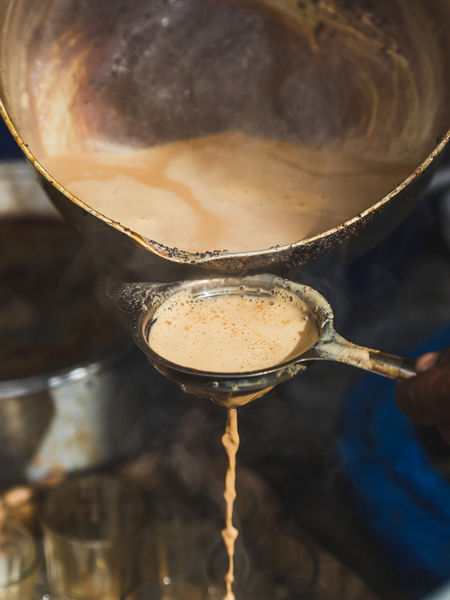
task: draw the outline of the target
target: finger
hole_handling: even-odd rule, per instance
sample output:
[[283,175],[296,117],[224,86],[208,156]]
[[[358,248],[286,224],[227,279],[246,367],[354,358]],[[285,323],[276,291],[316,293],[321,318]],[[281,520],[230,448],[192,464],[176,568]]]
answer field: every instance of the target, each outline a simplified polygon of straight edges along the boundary
[[419,357],[416,362],[416,368],[418,372],[424,371],[436,365],[440,354],[439,352],[429,352]]
[[450,346],[441,352],[430,352],[423,355],[418,358],[416,362],[416,368],[418,372],[424,371],[429,369],[436,365],[441,365],[450,364]]
[[409,417],[417,423],[421,425],[435,425],[439,424],[450,423],[450,369],[446,366],[436,366],[428,370],[421,372],[416,376],[398,383],[396,387],[396,401],[399,408]]

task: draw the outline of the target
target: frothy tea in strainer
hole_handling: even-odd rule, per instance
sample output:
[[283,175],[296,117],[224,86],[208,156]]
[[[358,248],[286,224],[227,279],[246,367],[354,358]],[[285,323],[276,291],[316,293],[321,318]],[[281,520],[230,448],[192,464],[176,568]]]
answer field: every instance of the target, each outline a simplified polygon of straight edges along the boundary
[[160,372],[179,383],[185,391],[201,397],[207,397],[227,407],[245,404],[266,393],[269,389],[303,371],[310,360],[327,359],[345,363],[395,379],[413,376],[415,372],[413,361],[351,344],[334,331],[332,310],[323,296],[313,289],[269,274],[238,278],[227,278],[179,282],[169,286],[149,286],[143,303],[134,315],[133,330],[136,343],[146,354],[149,360]]

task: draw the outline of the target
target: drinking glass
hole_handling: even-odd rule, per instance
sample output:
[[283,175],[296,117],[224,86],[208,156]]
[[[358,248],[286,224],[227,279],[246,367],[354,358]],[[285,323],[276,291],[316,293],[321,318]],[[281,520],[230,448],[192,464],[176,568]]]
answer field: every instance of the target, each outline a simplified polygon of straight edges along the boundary
[[117,478],[104,475],[94,475],[66,481],[49,492],[44,505],[42,519],[44,535],[44,547],[50,590],[58,597],[80,600],[119,600],[123,591],[139,581],[139,550],[147,519],[146,503],[142,496]]
[[0,524],[0,600],[32,600],[37,575],[38,555],[35,542],[28,530],[18,523],[9,520]]
[[159,514],[154,517],[153,531],[154,541],[156,545],[155,552],[158,582],[162,587],[169,589],[170,584],[182,582],[186,585],[191,584],[195,586],[206,585],[206,575],[205,550],[210,542],[210,536],[212,531],[212,526],[206,518],[202,520],[194,515],[178,514],[169,510],[167,514]]

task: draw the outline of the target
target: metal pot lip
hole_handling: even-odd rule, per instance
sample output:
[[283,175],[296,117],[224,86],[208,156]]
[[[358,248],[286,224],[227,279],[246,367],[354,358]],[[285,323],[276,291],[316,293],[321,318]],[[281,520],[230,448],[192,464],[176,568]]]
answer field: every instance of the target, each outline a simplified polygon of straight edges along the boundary
[[431,164],[443,150],[450,140],[450,129],[448,129],[431,152],[417,167],[414,171],[395,188],[369,207],[354,217],[332,228],[308,238],[282,246],[276,246],[257,251],[230,253],[217,251],[205,253],[193,253],[177,249],[172,249],[146,238],[95,210],[70,192],[53,177],[38,160],[31,151],[28,144],[24,143],[19,133],[14,125],[2,98],[0,98],[0,114],[8,127],[15,140],[27,158],[44,178],[49,183],[68,199],[79,207],[108,225],[130,238],[140,246],[163,259],[176,264],[208,267],[233,260],[264,256],[268,254],[282,254],[288,251],[290,252],[335,235],[377,211],[403,190]]
[[58,388],[68,384],[84,380],[110,368],[114,364],[126,358],[129,352],[132,347],[131,343],[127,343],[124,348],[92,361],[87,361],[52,371],[48,371],[40,374],[13,379],[0,379],[0,399],[24,396],[29,394],[41,392],[45,390]]

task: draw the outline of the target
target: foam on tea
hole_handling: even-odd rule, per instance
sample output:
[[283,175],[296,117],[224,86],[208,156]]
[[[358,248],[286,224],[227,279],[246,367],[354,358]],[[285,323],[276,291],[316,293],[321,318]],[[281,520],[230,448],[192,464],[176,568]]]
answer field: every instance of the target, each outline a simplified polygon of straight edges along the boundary
[[254,371],[271,367],[282,363],[310,347],[310,321],[307,308],[298,297],[280,288],[272,293],[253,295],[236,292],[205,296],[194,296],[188,291],[175,293],[155,311],[153,324],[150,329],[148,343],[153,351],[170,362],[186,367],[210,372],[229,373]]

